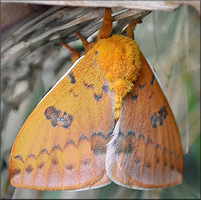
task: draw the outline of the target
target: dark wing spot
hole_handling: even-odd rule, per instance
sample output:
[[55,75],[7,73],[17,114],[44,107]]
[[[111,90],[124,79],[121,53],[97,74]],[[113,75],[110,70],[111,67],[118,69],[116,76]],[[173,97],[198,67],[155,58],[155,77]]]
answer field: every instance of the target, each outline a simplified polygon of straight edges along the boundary
[[139,138],[143,138],[144,140],[145,137],[143,133],[141,132],[139,136]]
[[79,96],[74,93],[73,89],[72,88],[69,92],[69,93],[73,93],[73,95],[75,98]]
[[57,145],[53,146],[52,150],[50,151],[53,152],[54,150],[58,150],[62,151],[62,149],[58,143]]
[[76,82],[75,76],[74,76],[72,72],[68,75],[68,76],[71,81],[70,83],[73,84],[77,83]]
[[75,147],[75,144],[73,140],[71,139],[69,139],[66,143],[64,148],[68,145],[73,144]]
[[162,106],[162,108],[160,109],[158,113],[159,113],[159,114],[162,119],[166,119],[166,118],[168,114],[166,107],[167,106]]
[[35,155],[31,153],[31,154],[28,155],[26,159],[27,161],[28,158],[32,158],[36,159],[36,156]]
[[157,126],[157,122],[159,126],[162,126],[163,124],[164,119],[166,119],[168,114],[167,110],[165,106],[162,106],[160,110],[159,109],[158,113],[153,113],[155,114],[150,116],[152,117],[150,118],[151,120],[152,128],[156,128]]
[[118,134],[118,137],[125,137],[125,133],[124,132],[120,130]]
[[57,117],[60,113],[59,111],[55,111],[57,110],[53,107],[55,106],[50,106],[52,107],[48,107],[45,111],[44,113],[45,115],[47,120],[51,120],[49,119],[53,118]]
[[64,112],[62,117],[59,115],[61,115],[61,111],[59,110],[57,110],[53,107],[55,106],[51,106],[46,109],[44,113],[46,117],[46,119],[51,121],[52,126],[54,127],[58,126],[59,122],[62,126],[62,127],[66,129],[69,128],[72,123],[73,119],[73,116],[68,114],[66,113],[68,112]]
[[51,123],[53,127],[56,127],[58,125],[57,122],[58,121],[52,121],[52,123]]
[[132,93],[132,97],[133,101],[136,101],[138,97],[138,94],[134,95]]
[[66,166],[67,171],[68,170],[72,170],[74,167],[74,166],[70,164]]
[[156,149],[161,148],[161,145],[159,144],[158,143],[155,147]]
[[79,142],[83,140],[88,140],[89,142],[89,139],[87,135],[86,134],[82,134],[79,139]]
[[146,166],[147,168],[151,168],[151,163],[147,163]]
[[123,131],[119,131],[117,139],[115,141],[115,145],[114,143],[115,147],[115,153],[117,154],[121,154],[123,150],[123,142],[125,138],[125,133]]
[[101,154],[105,154],[106,152],[106,146],[105,148],[104,144],[100,143],[96,143],[92,149],[93,153],[96,155]]
[[170,166],[171,170],[174,170],[174,165],[172,163]]
[[84,80],[83,82],[84,86],[89,89],[92,88],[94,88],[94,85],[92,84],[87,84]]
[[33,170],[33,169],[32,165],[29,165],[26,169],[26,171],[28,174],[32,172]]
[[135,164],[139,164],[140,162],[140,158],[136,158],[135,160]]
[[136,137],[137,133],[136,135],[136,131],[129,130],[126,137],[127,137],[131,136]]
[[45,111],[44,113],[45,115],[47,120],[50,120],[53,127],[57,126],[57,122],[56,119],[59,115],[61,111],[56,110],[54,107],[55,106],[50,106],[52,107],[48,107]]
[[105,138],[106,140],[110,138],[112,136],[113,132],[112,133],[111,131],[107,133]]
[[43,162],[41,162],[38,166],[39,170],[40,169],[46,164]]
[[134,150],[134,146],[132,142],[133,141],[127,141],[127,142],[124,152],[127,154],[131,154]]
[[152,143],[153,143],[152,138],[149,137],[147,141],[147,144]]
[[153,85],[155,81],[155,78],[154,73],[152,77],[151,85]]
[[43,153],[45,153],[49,155],[49,153],[47,149],[45,148],[41,150],[38,156]]
[[104,85],[103,84],[102,89],[105,93],[108,93],[109,91],[109,86],[108,85]]
[[154,90],[150,96],[149,94],[149,99],[151,99],[154,94]]
[[152,128],[156,128],[157,127],[156,120],[157,122],[156,113],[153,114],[155,115],[151,115],[151,118],[150,116]]
[[96,155],[100,154],[104,154],[106,153],[106,149],[105,136],[103,132],[101,131],[97,131],[99,132],[93,132],[91,136],[91,142],[92,146],[91,148],[94,154]]
[[102,97],[103,94],[98,95],[94,93],[94,99],[95,97],[96,101],[100,101]]
[[73,116],[72,115],[68,115],[67,119],[68,118],[67,120],[66,118],[64,119],[63,128],[65,128],[66,129],[70,127],[73,120]]
[[97,131],[99,132],[94,132],[92,133],[91,138],[93,138],[97,136],[104,138],[105,138],[105,136],[103,132],[101,131]]
[[143,85],[139,85],[138,89],[139,88],[140,89],[144,89],[145,88],[147,84],[145,82]]
[[23,160],[23,157],[22,156],[18,154],[18,155],[13,158],[23,161],[21,162],[25,162]]
[[91,161],[87,159],[85,160],[81,163],[85,166],[86,166],[90,165]]
[[53,165],[57,165],[58,164],[58,160],[55,158],[54,157],[51,161]]
[[12,175],[13,177],[20,174],[21,172],[21,170],[19,169],[15,169],[12,171]]

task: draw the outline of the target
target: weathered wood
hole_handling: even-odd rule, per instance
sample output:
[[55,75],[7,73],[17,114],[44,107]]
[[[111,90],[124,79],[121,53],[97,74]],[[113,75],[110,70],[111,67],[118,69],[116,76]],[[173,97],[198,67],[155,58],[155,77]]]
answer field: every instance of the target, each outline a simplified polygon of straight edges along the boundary
[[[123,1],[125,0],[119,1],[107,1],[107,4],[106,1],[76,1],[72,0],[60,1],[50,1],[29,0],[31,1],[25,0],[10,0],[9,2],[27,3],[31,3],[48,5],[67,6],[72,6],[91,7],[122,7],[126,8],[135,9],[150,10],[150,11],[154,10],[167,11],[171,11],[179,7],[180,5],[185,4],[193,6],[199,13],[200,15],[200,1]],[[2,2],[6,2],[6,0],[2,0]]]

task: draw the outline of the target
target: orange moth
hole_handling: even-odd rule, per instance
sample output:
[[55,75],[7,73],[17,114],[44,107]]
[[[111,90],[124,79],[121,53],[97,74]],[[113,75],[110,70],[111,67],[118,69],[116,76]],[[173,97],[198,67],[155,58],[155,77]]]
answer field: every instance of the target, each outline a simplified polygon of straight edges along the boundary
[[181,183],[183,176],[183,153],[178,128],[171,110],[152,69],[140,50],[134,38],[133,31],[140,20],[136,19],[131,22],[127,29],[127,36],[115,35],[109,37],[112,29],[111,9],[106,9],[102,26],[95,43],[88,43],[79,33],[78,35],[83,42],[87,51],[86,55],[80,58],[79,54],[66,45],[71,50],[73,61],[79,58],[73,65],[36,107],[23,125],[16,139],[11,152],[10,160],[9,173],[11,184],[16,187],[41,190],[83,190],[101,187],[107,185],[112,181],[123,186],[135,189],[149,189],[173,186]]

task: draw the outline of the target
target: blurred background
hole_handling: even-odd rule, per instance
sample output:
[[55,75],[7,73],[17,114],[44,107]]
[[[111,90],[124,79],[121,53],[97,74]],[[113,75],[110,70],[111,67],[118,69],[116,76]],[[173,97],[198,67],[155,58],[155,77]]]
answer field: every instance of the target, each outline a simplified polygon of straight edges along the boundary
[[72,192],[64,191],[51,191],[45,192],[33,190],[21,189],[16,189],[10,185],[9,176],[9,158],[11,149],[15,139],[23,123],[44,95],[68,69],[71,65],[70,53],[61,44],[62,40],[67,43],[78,51],[84,53],[82,44],[77,38],[74,32],[79,31],[89,41],[95,41],[104,11],[104,9],[96,7],[78,7],[51,5],[12,3],[1,3],[1,198],[5,199],[16,198],[22,199],[26,198],[39,199],[65,199],[69,198],[84,199],[161,199],[200,199],[200,11],[197,6],[183,5],[177,7],[156,9],[145,6],[142,10],[138,10],[124,7],[116,7],[114,3],[113,12],[114,26],[113,33],[125,33],[125,28],[132,17],[142,17],[142,23],[137,26],[135,32],[135,38],[142,52],[154,68],[175,116],[180,132],[184,154],[184,179],[182,184],[174,187],[154,190],[135,190],[124,188],[113,183],[105,187],[87,191]]

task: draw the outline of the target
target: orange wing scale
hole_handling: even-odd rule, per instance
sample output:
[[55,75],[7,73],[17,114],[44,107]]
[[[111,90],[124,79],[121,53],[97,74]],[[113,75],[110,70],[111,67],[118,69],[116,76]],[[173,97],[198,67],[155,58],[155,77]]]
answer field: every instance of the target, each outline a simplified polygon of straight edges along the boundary
[[88,56],[83,58],[67,76],[42,100],[29,117],[23,126],[12,149],[10,163],[10,178],[13,186],[32,189],[47,190],[69,190],[74,189],[99,187],[97,186],[108,184],[110,181],[105,172],[105,160],[106,144],[113,129],[114,125],[114,113],[112,109],[112,99],[108,89],[108,82],[94,64],[95,53],[91,51]]
[[142,54],[142,69],[138,78],[134,83],[133,90],[126,96],[122,110],[120,115],[118,131],[115,132],[116,136],[113,137],[108,146],[107,158],[106,163],[108,162],[107,167],[107,172],[112,181],[127,187],[140,189],[145,188],[152,188],[173,186],[182,182],[183,170],[183,156],[181,143],[177,125],[172,112],[166,99],[149,65]]

